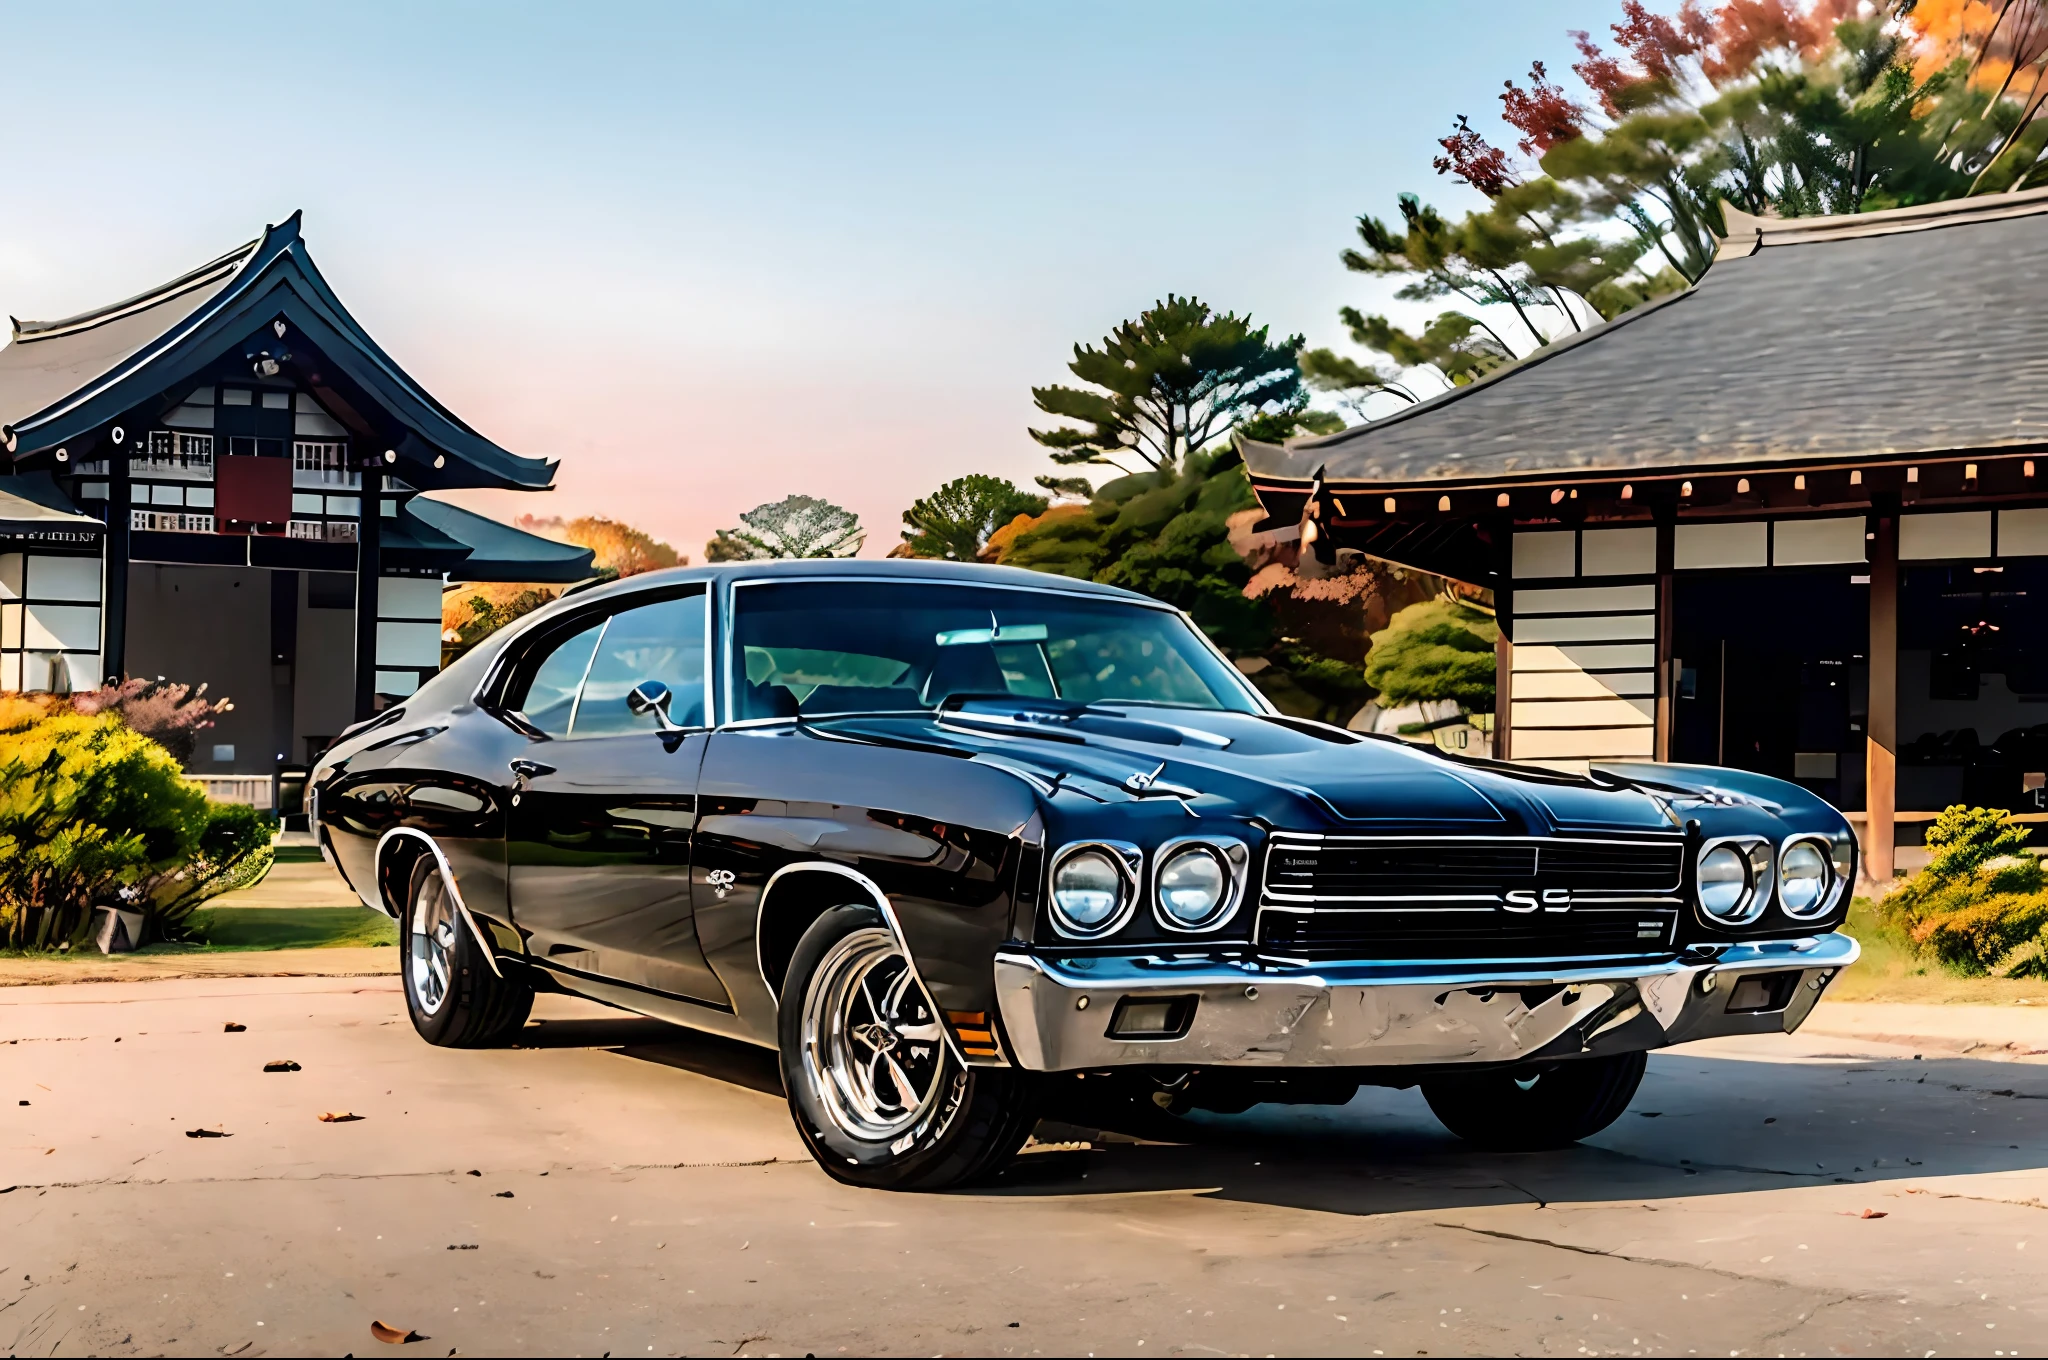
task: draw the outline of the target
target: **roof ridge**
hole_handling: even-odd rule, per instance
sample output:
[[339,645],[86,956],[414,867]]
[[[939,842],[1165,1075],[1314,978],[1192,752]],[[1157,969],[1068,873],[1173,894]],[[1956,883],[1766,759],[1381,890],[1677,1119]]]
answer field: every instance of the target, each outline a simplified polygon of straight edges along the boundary
[[1972,196],[1869,212],[1786,218],[1753,215],[1727,204],[1722,205],[1727,233],[1717,238],[1721,244],[1714,261],[1750,256],[1760,248],[1910,232],[1966,223],[2048,213],[2048,188]]
[[252,258],[266,237],[259,237],[165,283],[120,301],[68,317],[50,321],[24,321],[10,316],[16,343],[30,343],[84,330],[148,308],[215,281],[238,270]]

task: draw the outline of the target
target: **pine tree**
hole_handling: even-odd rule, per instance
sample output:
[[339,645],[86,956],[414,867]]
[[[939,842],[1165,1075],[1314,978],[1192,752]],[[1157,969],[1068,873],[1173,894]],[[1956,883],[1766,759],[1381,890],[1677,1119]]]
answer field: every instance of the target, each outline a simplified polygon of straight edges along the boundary
[[1029,431],[1034,440],[1052,450],[1052,461],[1063,465],[1103,464],[1131,471],[1121,459],[1157,469],[1173,469],[1186,456],[1220,438],[1240,420],[1263,411],[1306,407],[1298,357],[1304,342],[1300,335],[1272,344],[1266,327],[1254,327],[1249,317],[1217,312],[1195,298],[1169,295],[1136,318],[1119,324],[1100,346],[1076,345],[1069,370],[1088,387],[1049,386],[1032,389],[1038,410],[1083,425]]

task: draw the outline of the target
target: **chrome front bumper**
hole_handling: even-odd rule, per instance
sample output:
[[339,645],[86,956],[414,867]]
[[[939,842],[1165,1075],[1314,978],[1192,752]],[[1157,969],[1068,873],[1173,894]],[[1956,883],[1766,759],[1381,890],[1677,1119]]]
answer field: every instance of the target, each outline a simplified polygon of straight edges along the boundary
[[[1512,971],[1346,964],[1312,968],[1165,957],[1044,957],[1003,952],[994,961],[998,1004],[1011,1055],[1024,1069],[1052,1071],[1135,1065],[1266,1067],[1363,1067],[1501,1063],[1637,1050],[1732,1034],[1789,1033],[1801,1024],[1829,980],[1861,955],[1855,939],[1829,933],[1815,938],[1733,946],[1712,960],[1612,967]],[[1110,1030],[1125,1000],[1193,999],[1193,1013],[1179,1037],[1112,1038]]]

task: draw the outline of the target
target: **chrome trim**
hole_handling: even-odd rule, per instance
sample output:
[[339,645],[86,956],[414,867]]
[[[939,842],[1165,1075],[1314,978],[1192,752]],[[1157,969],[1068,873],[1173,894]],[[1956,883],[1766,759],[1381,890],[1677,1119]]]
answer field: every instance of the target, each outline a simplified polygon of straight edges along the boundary
[[[1296,968],[1164,955],[1060,959],[1010,951],[998,952],[993,967],[998,1004],[1015,1063],[1030,1070],[1055,1071],[1149,1064],[1289,1068],[1499,1063],[1576,1053],[1638,1051],[1720,1035],[1791,1032],[1801,1025],[1829,981],[1861,954],[1855,939],[1834,932],[1808,939],[1732,945],[1716,957],[1585,967],[1515,964],[1485,974],[1466,962],[1435,967],[1346,964]],[[1111,1039],[1106,1030],[1120,997],[1189,997],[1198,998],[1192,1025],[1181,1039]],[[1785,1009],[1772,1012],[1728,1012],[1734,984],[1747,975],[1796,972],[1801,982]],[[1104,1003],[1080,1009],[1083,997]]]
[[[402,837],[418,839],[426,845],[434,857],[445,888],[482,952],[493,974],[501,978],[503,974],[497,959],[497,949],[482,930],[467,906],[445,854],[430,835],[413,827],[393,827],[379,837],[373,856],[373,881],[381,882],[381,865],[385,847],[392,839]],[[401,920],[401,913],[379,906],[394,920]],[[369,899],[358,889],[358,895]]]
[[[845,865],[820,860],[792,862],[775,870],[763,885],[754,928],[757,970],[772,1003],[779,1010],[780,1000],[776,988],[769,983],[761,950],[763,941],[762,924],[774,885],[785,875],[796,872],[820,871],[838,875],[862,886],[883,917],[887,927],[901,949],[911,974],[928,999],[932,999],[932,993],[925,984],[894,909],[886,894],[871,878]],[[955,1058],[964,1065],[971,1066],[948,1027],[942,1023],[940,1027]]]
[[[1143,873],[1144,857],[1139,847],[1128,842],[1105,840],[1085,840],[1064,844],[1051,858],[1047,866],[1044,896],[1046,911],[1056,933],[1067,939],[1082,941],[1098,940],[1113,934],[1124,927],[1135,912]],[[1070,927],[1058,905],[1053,891],[1059,868],[1074,855],[1090,849],[1105,851],[1122,876],[1123,888],[1117,909],[1101,926],[1086,930]]]
[[640,596],[660,594],[670,598],[688,598],[695,586],[705,597],[703,693],[704,719],[702,725],[675,729],[687,732],[713,728],[713,678],[716,659],[713,615],[717,598],[714,578],[694,581],[657,584],[606,595],[557,612],[537,611],[542,617],[526,616],[486,641],[498,648],[484,674],[467,699],[468,704],[481,706],[484,696],[502,685],[508,665],[507,656],[527,633],[546,628],[559,619],[587,607],[590,617],[602,620],[602,629],[573,701],[570,732],[573,736],[575,712],[580,711],[582,692],[610,621],[624,610],[641,606],[633,602]]
[[[1833,840],[1822,833],[1799,833],[1788,837],[1781,843],[1776,852],[1776,883],[1780,909],[1787,918],[1802,922],[1824,918],[1834,910],[1847,884],[1835,863]],[[1783,862],[1788,850],[1801,843],[1813,844],[1820,852],[1828,880],[1815,906],[1796,912],[1784,901],[1783,888],[1784,881]]]
[[[1702,844],[1695,858],[1695,871],[1712,851],[1723,846],[1736,847],[1748,871],[1746,895],[1736,914],[1724,916],[1706,909],[1695,878],[1695,907],[1702,920],[1711,928],[1719,929],[1754,924],[1769,908],[1776,899],[1776,853],[1767,836],[1751,833],[1719,837]],[[1758,869],[1755,852],[1760,846],[1765,852],[1763,869]]]
[[[1158,846],[1152,854],[1149,897],[1155,922],[1167,931],[1183,934],[1209,934],[1226,926],[1236,915],[1243,901],[1249,876],[1250,851],[1243,841],[1236,838],[1216,835],[1196,835],[1169,839]],[[1225,876],[1225,892],[1218,913],[1200,925],[1191,926],[1179,921],[1165,910],[1159,894],[1160,872],[1175,854],[1189,846],[1204,847],[1214,852],[1223,865]]]

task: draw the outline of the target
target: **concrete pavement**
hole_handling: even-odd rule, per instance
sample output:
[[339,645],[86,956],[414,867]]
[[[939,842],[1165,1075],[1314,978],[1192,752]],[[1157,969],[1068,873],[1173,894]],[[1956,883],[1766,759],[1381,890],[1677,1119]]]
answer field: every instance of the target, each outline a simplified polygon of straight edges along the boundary
[[1191,1121],[1179,1146],[1096,1136],[1031,1152],[994,1187],[948,1196],[887,1195],[838,1187],[808,1163],[787,1123],[770,1055],[558,998],[544,999],[520,1049],[470,1053],[430,1049],[409,1030],[394,979],[226,978],[0,990],[0,1312],[0,1348],[10,1353],[366,1354],[372,1318],[421,1334],[408,1353],[1048,1353],[2035,1353],[2048,1348],[2042,1258],[2048,1235],[2048,1066],[2035,1058],[1944,1055],[1831,1034],[1719,1042],[1658,1055],[1631,1113],[1587,1147],[1536,1156],[1475,1155],[1443,1134],[1414,1092],[1368,1091],[1344,1109],[1270,1107]]

